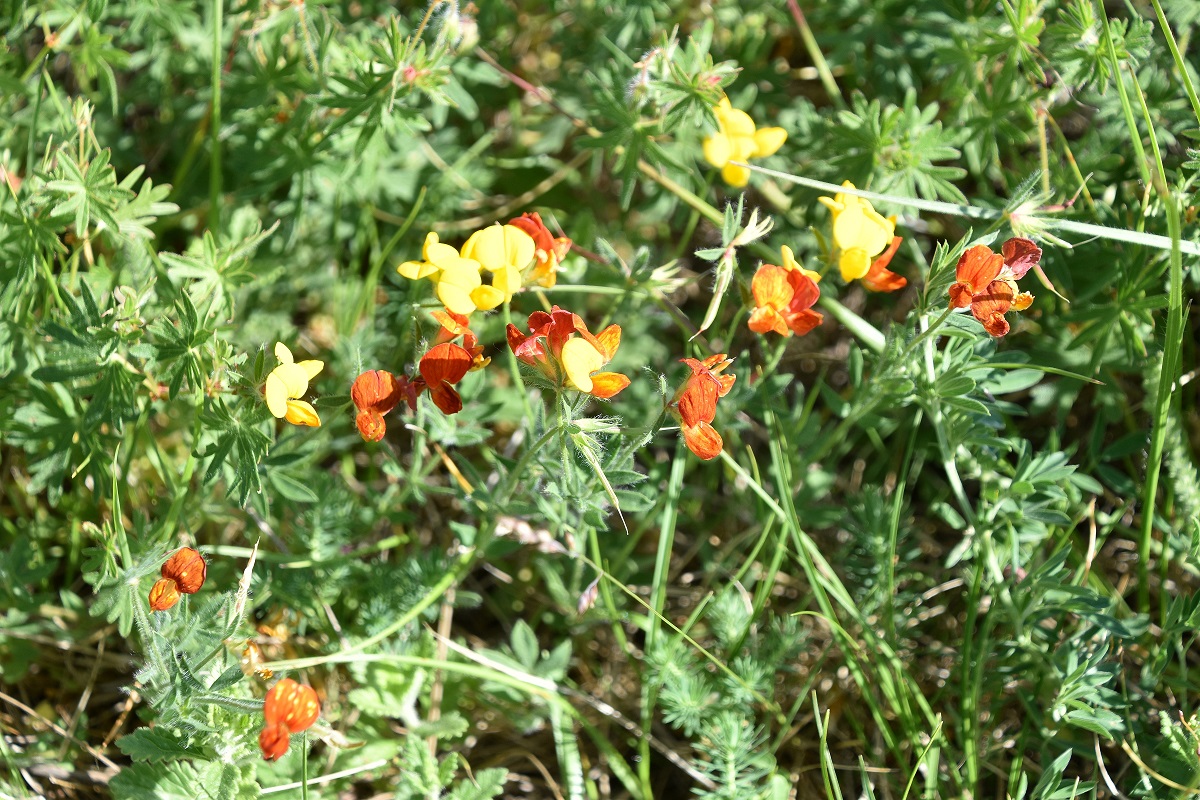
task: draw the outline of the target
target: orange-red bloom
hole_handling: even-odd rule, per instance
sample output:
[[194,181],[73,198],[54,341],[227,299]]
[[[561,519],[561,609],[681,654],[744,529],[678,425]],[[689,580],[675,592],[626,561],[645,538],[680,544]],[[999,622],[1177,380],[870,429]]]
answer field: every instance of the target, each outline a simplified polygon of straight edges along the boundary
[[676,394],[674,410],[679,419],[686,446],[696,455],[704,460],[710,460],[719,455],[723,448],[723,439],[711,425],[715,417],[717,400],[727,394],[736,380],[736,376],[719,374],[733,362],[722,353],[711,356],[703,361],[687,358],[680,360],[691,368],[692,374]]
[[265,726],[260,735],[260,746],[265,760],[272,761],[278,759],[287,751],[289,743],[289,733],[294,734],[307,729],[313,725],[319,715],[320,707],[315,691],[310,687],[302,685],[291,679],[285,678],[275,684],[266,695],[263,708]]
[[765,263],[755,274],[751,287],[756,307],[752,311],[748,324],[752,331],[762,334],[772,331],[787,336],[793,334],[804,335],[820,324],[823,318],[821,314],[810,310],[820,296],[820,290],[815,281],[802,269],[790,269]]
[[389,412],[403,399],[408,398],[411,406],[415,406],[416,390],[404,376],[397,377],[384,370],[370,370],[359,375],[354,381],[351,392],[351,398],[358,411],[356,422],[359,431],[365,441],[380,441],[386,432],[386,424],[383,418]]
[[956,281],[949,290],[951,308],[960,309],[969,307],[973,315],[993,337],[1001,337],[1009,333],[1010,327],[1004,315],[1009,311],[1021,311],[1029,307],[1033,300],[1032,294],[1018,291],[1016,281],[1037,264],[1041,251],[1031,240],[1017,238],[1006,241],[1002,247],[1002,254],[995,253],[986,245],[977,245],[969,249],[961,256],[956,268]]
[[892,272],[887,268],[903,240],[902,237],[894,236],[888,248],[873,261],[868,271],[861,280],[864,287],[871,291],[880,292],[894,292],[907,285],[907,281],[904,277]]
[[201,555],[189,546],[178,549],[163,565],[161,571],[162,578],[154,584],[149,595],[149,604],[152,611],[165,611],[177,603],[181,594],[193,594],[201,589],[206,577],[206,563]]
[[511,323],[507,329],[507,337],[511,348],[519,360],[533,367],[550,382],[558,386],[577,390],[604,399],[613,397],[629,385],[629,377],[619,373],[598,371],[613,359],[620,343],[621,327],[614,323],[594,336],[579,316],[555,306],[550,313],[537,311],[528,318],[529,334],[523,334]]
[[572,241],[566,237],[555,238],[543,222],[538,212],[530,212],[509,221],[508,224],[521,229],[533,238],[536,249],[536,262],[530,271],[526,280],[527,284],[532,281],[546,288],[551,288],[555,285],[558,265],[570,249]]
[[472,354],[458,344],[450,343],[442,343],[435,346],[420,359],[418,369],[435,405],[446,414],[455,414],[462,410],[462,398],[454,387],[469,371],[473,362]]

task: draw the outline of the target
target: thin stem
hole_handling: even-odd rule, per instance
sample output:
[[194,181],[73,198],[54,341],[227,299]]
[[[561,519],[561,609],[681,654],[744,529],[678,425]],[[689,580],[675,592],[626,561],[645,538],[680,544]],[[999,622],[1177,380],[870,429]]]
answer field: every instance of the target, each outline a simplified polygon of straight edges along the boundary
[[210,138],[211,136],[209,203],[209,230],[220,240],[221,224],[220,217],[222,188],[220,132],[221,126],[221,83],[222,57],[221,38],[223,23],[223,0],[212,0],[213,27],[211,45],[211,81],[212,89]]
[[847,104],[821,51],[802,11],[799,6],[797,0],[787,0],[789,9],[796,24],[805,48],[832,103],[837,109],[842,110],[847,109]]

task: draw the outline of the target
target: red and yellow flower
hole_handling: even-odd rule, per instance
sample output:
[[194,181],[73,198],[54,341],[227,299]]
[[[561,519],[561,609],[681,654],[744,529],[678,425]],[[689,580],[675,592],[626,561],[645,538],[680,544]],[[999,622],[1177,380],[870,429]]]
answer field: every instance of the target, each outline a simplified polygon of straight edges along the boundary
[[[834,198],[822,197],[818,200],[832,211],[832,241],[838,253],[838,263],[843,279],[847,282],[865,277],[873,267],[873,259],[885,252],[894,237],[895,217],[885,218],[875,210],[869,201],[852,194],[840,192]],[[845,181],[842,186],[851,189],[855,188],[851,182]]]
[[206,578],[206,562],[199,552],[189,547],[183,547],[174,553],[162,566],[160,572],[162,577],[153,586],[149,594],[149,604],[152,611],[164,611],[174,606],[180,598],[180,594],[194,594],[201,588]]
[[950,304],[953,309],[968,309],[991,336],[998,337],[1006,335],[1011,328],[1004,315],[1010,311],[1023,311],[1032,304],[1033,296],[1027,292],[1019,292],[1016,282],[1038,263],[1042,251],[1031,240],[1015,237],[1002,244],[1002,253],[998,254],[985,245],[976,245],[964,252],[956,265],[956,282],[949,288]]
[[265,760],[273,761],[283,756],[288,750],[290,735],[304,731],[314,724],[320,713],[320,705],[315,691],[310,687],[302,685],[289,678],[284,678],[275,684],[267,693],[263,707],[265,725],[260,735],[260,746]]
[[907,279],[891,271],[887,268],[903,240],[901,236],[894,236],[888,248],[881,254],[875,258],[866,274],[862,277],[861,282],[866,289],[876,292],[894,292],[907,285]]
[[717,400],[728,393],[734,384],[737,376],[720,374],[733,362],[722,353],[711,356],[703,361],[687,357],[680,360],[691,368],[692,373],[678,391],[672,404],[672,411],[680,421],[685,444],[694,454],[704,460],[710,460],[718,456],[723,448],[723,438],[711,425],[715,418]]
[[280,364],[267,376],[265,387],[265,397],[269,410],[275,418],[283,418],[295,425],[319,427],[321,423],[318,414],[311,404],[301,399],[307,393],[309,381],[322,371],[324,363],[319,360],[294,361],[291,351],[280,341],[273,351]]
[[622,328],[614,323],[594,336],[579,316],[555,306],[551,312],[536,311],[528,318],[529,334],[523,334],[511,323],[506,330],[511,349],[519,360],[534,368],[548,381],[558,387],[572,389],[604,399],[613,397],[629,385],[630,379],[621,373],[599,371],[615,357],[620,341]]
[[784,266],[765,264],[757,271],[752,281],[751,288],[755,304],[749,320],[749,326],[752,331],[762,334],[772,331],[784,336],[804,335],[821,323],[823,318],[820,313],[810,310],[820,296],[820,291],[817,285],[821,275],[798,266],[791,249],[784,245],[782,252]]
[[417,393],[416,387],[403,375],[398,378],[388,371],[382,370],[369,370],[359,375],[352,384],[351,398],[358,411],[356,418],[356,424],[360,433],[365,441],[380,441],[386,432],[386,424],[383,418],[403,399],[408,399],[410,407],[415,408]]

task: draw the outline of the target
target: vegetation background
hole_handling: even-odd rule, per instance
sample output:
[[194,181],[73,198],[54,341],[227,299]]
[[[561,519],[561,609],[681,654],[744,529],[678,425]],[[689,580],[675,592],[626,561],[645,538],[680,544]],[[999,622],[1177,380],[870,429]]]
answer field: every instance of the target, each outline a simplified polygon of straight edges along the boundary
[[[1200,531],[1195,318],[1185,312],[1198,287],[1196,43],[1200,6],[1191,0],[847,0],[843,2],[607,0],[408,3],[136,0],[6,0],[0,20],[0,797],[394,798],[1185,797],[1200,787],[1195,639]],[[382,444],[363,443],[355,428],[349,385],[363,369],[410,370],[434,334],[428,286],[396,275],[431,230],[457,245],[475,228],[534,210],[576,242],[554,289],[518,294],[503,312],[472,317],[494,365],[460,384],[465,410],[448,418],[427,402],[393,412]],[[829,266],[827,190],[789,176],[881,192],[905,242],[892,264],[909,287],[883,296],[828,275],[821,285],[825,323],[805,337],[758,336],[745,328],[750,276],[787,244],[811,270]],[[546,301],[624,331],[614,368],[634,378],[621,396],[603,404],[526,386],[504,343],[504,318],[522,319]],[[998,341],[965,316],[943,314],[956,258],[970,242],[1036,237],[1052,284]],[[729,352],[738,382],[717,408],[725,453],[706,464],[685,450],[664,409],[687,372],[677,359]],[[789,140],[743,191],[725,186],[700,154],[722,92],[763,126],[784,127]],[[300,429],[272,419],[260,397],[275,341],[326,365],[311,385],[323,426]],[[268,672],[315,687],[322,718],[273,764],[257,751]],[[151,616],[145,597],[168,553],[195,545],[209,561],[204,589]],[[774,228],[750,244],[751,212]]]

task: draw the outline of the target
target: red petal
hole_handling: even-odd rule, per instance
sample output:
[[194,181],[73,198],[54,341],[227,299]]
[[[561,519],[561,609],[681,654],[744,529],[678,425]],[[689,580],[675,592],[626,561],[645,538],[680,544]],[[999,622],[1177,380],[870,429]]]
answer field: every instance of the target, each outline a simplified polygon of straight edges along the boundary
[[715,378],[706,369],[704,374],[695,374],[688,379],[678,400],[678,408],[684,427],[694,426],[701,422],[711,422],[715,417],[719,386]]
[[386,422],[380,413],[371,409],[367,409],[356,415],[356,425],[364,441],[380,441],[386,433]]
[[443,343],[434,347],[422,357],[419,363],[419,371],[431,389],[445,382],[453,384],[461,380],[469,370],[473,360],[471,354],[459,345],[451,343]]
[[1016,279],[1020,279],[1031,269],[1039,264],[1043,251],[1032,240],[1021,237],[1014,237],[1004,242],[1002,246],[1002,252],[1005,265],[1011,269]]
[[797,335],[805,335],[821,324],[824,316],[819,313],[807,309],[794,314],[790,313],[786,315],[787,324],[791,331]]
[[[967,250],[960,258],[956,268],[956,278],[958,283],[966,285],[973,294],[979,292],[998,276],[1000,271],[1004,264],[1003,257],[984,245],[976,245]],[[951,296],[954,297],[953,286]],[[954,307],[963,307],[961,304]]]
[[457,413],[462,410],[463,406],[461,395],[449,384],[444,382],[436,385],[431,384],[429,388],[431,398],[435,404],[444,414],[451,415]]
[[684,426],[682,430],[686,446],[696,455],[704,460],[710,460],[718,456],[723,448],[723,440],[719,433],[706,422],[701,422],[693,426]]

